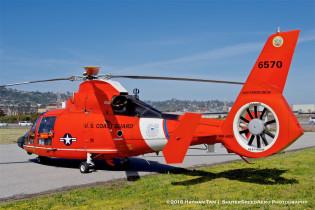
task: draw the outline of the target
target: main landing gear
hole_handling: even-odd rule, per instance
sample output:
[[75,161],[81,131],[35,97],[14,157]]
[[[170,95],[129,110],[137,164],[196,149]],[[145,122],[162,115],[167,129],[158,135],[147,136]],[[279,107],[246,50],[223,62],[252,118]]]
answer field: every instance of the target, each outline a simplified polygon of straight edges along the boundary
[[83,162],[81,162],[79,168],[81,173],[89,173],[90,171],[90,169],[94,169],[95,167],[95,163],[93,162],[92,155],[91,153],[87,153],[87,160]]
[[[105,168],[109,169],[110,170],[124,169],[124,168],[128,167],[130,161],[129,158],[117,158],[112,159],[105,159]],[[87,160],[83,162],[80,163],[79,169],[81,173],[87,173],[91,172],[91,168],[93,172],[94,170],[95,172],[95,164],[93,160],[93,156],[91,153],[87,153]],[[94,156],[95,159],[98,156]]]

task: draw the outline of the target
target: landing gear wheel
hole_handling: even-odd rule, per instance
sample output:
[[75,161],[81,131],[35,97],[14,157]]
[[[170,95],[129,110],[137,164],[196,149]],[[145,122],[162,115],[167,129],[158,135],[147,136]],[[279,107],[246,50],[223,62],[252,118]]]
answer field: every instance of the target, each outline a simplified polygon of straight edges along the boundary
[[90,166],[87,162],[84,162],[80,163],[80,164],[79,168],[81,173],[88,173],[90,170]]

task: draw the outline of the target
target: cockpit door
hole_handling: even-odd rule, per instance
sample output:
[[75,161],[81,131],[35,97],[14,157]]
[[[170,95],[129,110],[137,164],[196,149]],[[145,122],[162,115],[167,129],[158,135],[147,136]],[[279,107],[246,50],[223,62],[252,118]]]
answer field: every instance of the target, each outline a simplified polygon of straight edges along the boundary
[[52,144],[53,139],[54,135],[54,128],[56,117],[54,116],[44,116],[43,118],[42,116],[40,123],[38,127],[37,134],[37,140],[38,138],[37,144],[41,146],[51,146]]

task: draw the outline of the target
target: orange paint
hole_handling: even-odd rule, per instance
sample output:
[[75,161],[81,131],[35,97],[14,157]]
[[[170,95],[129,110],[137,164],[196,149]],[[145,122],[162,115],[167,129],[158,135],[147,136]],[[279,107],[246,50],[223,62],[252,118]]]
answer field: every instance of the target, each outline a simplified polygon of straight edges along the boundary
[[[302,135],[303,131],[282,94],[298,37],[299,30],[272,34],[267,41],[226,120],[201,118],[201,115],[188,113],[177,117],[157,117],[147,116],[146,110],[141,110],[141,102],[134,98],[134,104],[127,104],[131,101],[123,101],[124,97],[130,97],[124,92],[120,92],[117,87],[107,80],[99,80],[91,78],[81,83],[78,91],[67,101],[65,109],[50,111],[43,114],[28,136],[24,146],[25,151],[43,156],[67,158],[86,159],[87,153],[91,153],[95,158],[109,160],[116,157],[129,157],[163,150],[167,162],[174,163],[181,163],[190,145],[222,143],[229,151],[243,156],[256,158],[268,156],[281,151]],[[91,67],[87,69],[88,75],[95,76],[98,72],[98,68]],[[122,99],[117,100],[116,110],[113,109],[112,103],[114,98],[120,95]],[[133,106],[139,102],[140,111]],[[129,109],[133,111],[125,112],[118,109]],[[249,114],[244,113],[248,109]]]

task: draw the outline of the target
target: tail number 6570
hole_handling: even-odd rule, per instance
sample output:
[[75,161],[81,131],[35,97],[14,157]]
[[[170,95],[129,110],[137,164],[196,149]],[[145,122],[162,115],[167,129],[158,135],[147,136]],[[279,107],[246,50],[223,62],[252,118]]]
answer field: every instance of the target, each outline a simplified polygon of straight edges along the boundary
[[258,68],[282,68],[283,64],[282,61],[262,61],[258,62]]

